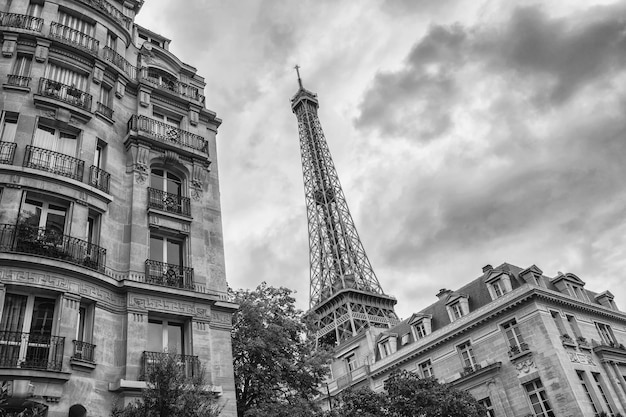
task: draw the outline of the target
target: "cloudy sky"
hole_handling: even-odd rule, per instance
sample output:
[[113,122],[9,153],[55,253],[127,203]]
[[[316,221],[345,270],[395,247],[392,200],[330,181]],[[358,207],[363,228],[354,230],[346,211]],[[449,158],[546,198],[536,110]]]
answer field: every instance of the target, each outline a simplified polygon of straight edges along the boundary
[[171,50],[206,78],[207,106],[224,120],[217,137],[228,281],[233,288],[254,288],[262,281],[295,289],[298,307],[308,309],[309,285],[308,240],[297,125],[289,103],[298,86],[293,66],[299,63],[305,87],[319,94],[320,118],[350,209],[368,255],[385,292],[398,298],[397,313],[404,318],[434,302],[439,288],[455,289],[480,275],[483,265],[507,262],[523,267],[535,264],[551,277],[559,271],[576,273],[593,291],[612,291],[620,308],[626,308],[626,103],[626,1],[612,1],[301,0],[184,0],[147,0],[137,22],[172,39]]

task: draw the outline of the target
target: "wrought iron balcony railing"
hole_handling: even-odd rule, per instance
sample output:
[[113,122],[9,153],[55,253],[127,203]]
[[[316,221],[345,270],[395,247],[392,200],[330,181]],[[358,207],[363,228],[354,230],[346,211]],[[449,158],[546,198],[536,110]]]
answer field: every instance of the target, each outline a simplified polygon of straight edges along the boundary
[[30,254],[60,260],[94,270],[103,272],[106,260],[106,249],[80,239],[59,233],[51,229],[39,228],[22,224],[18,225],[0,224],[0,252],[10,252]]
[[149,68],[141,68],[138,74],[140,79],[145,81],[158,88],[168,90],[179,94],[202,103],[205,101],[205,96],[201,94],[199,89],[188,84],[179,81],[173,78],[164,78],[162,74],[155,71]]
[[9,27],[33,31],[36,32],[41,32],[43,24],[43,19],[32,16],[21,14],[10,13],[0,12],[0,26]]
[[100,113],[106,117],[112,120],[114,111],[110,108],[104,104],[100,102],[97,102],[96,109],[96,111]]
[[99,189],[107,193],[109,192],[110,177],[109,173],[92,165],[90,168],[90,180],[89,184],[94,187]]
[[56,22],[52,22],[50,25],[50,37],[57,39],[93,54],[97,54],[99,47],[99,41],[89,35]]
[[7,77],[7,85],[18,87],[28,88],[32,77],[28,77],[14,74],[9,74]]
[[112,19],[123,25],[126,29],[130,29],[130,26],[132,22],[131,18],[125,15],[111,4],[104,0],[78,0],[81,2],[88,5],[93,7],[101,11]]
[[23,165],[25,167],[41,170],[64,176],[80,181],[82,181],[84,169],[84,161],[78,159],[64,154],[32,146],[27,144]]
[[46,370],[61,371],[62,367],[64,344],[64,337],[28,333],[5,331],[0,331],[0,368],[16,368]]
[[40,77],[38,93],[43,96],[53,98],[83,109],[87,111],[91,110],[92,97],[91,95],[72,86],[66,85],[56,81]]
[[5,164],[13,164],[14,154],[15,156],[16,143],[10,142],[0,141],[0,163]]
[[148,259],[145,262],[145,270],[146,282],[152,284],[174,288],[188,289],[192,290],[194,289],[193,278],[193,268],[186,267],[174,264],[170,264],[154,260]]
[[116,66],[125,72],[131,79],[135,80],[137,77],[137,68],[131,64],[122,56],[106,45],[103,49],[103,59],[114,64]]
[[152,137],[161,142],[168,143],[172,143],[177,145],[194,149],[208,153],[208,145],[206,141],[203,137],[175,127],[161,121],[144,116],[133,115],[128,122],[128,132],[132,131],[136,131],[148,134]]
[[148,188],[148,195],[149,199],[148,203],[148,207],[157,209],[190,217],[191,215],[190,202],[190,198],[167,192],[153,188]]
[[142,366],[140,380],[147,380],[159,362],[172,358],[174,359],[185,377],[192,378],[200,375],[200,362],[198,356],[175,354],[156,352],[144,351],[142,358]]
[[94,362],[95,345],[82,341],[73,340],[74,348],[72,356],[73,359],[84,360],[82,361]]

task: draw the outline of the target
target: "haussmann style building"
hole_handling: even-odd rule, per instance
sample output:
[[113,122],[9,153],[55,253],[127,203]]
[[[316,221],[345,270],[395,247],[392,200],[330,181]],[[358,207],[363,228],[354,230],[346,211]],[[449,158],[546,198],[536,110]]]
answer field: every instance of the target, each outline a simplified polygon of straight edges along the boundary
[[0,318],[0,387],[10,396],[3,408],[14,415],[36,404],[48,417],[108,416],[113,405],[131,402],[145,385],[144,375],[161,355],[175,355],[188,376],[205,369],[208,389],[225,405],[223,416],[236,416],[230,330],[231,316],[237,306],[228,301],[225,275],[215,137],[221,120],[204,105],[204,79],[169,51],[170,40],[133,23],[143,0],[0,0]]
[[626,406],[626,314],[618,309],[610,290],[598,293],[586,289],[582,279],[571,273],[548,277],[535,265],[524,269],[506,263],[494,268],[486,265],[481,275],[455,291],[443,289],[437,294],[438,301],[388,329],[372,327],[337,345],[328,386],[322,388],[324,406],[347,387],[367,386],[376,391],[384,390],[384,382],[392,370],[402,368],[424,377],[434,377],[469,392],[488,409],[487,417],[592,417],[604,412],[609,416],[625,415]]

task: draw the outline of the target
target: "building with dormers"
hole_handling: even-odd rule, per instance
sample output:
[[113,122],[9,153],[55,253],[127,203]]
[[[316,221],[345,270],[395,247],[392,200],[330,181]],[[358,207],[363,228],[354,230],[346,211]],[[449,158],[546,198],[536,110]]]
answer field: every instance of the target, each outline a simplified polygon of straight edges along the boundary
[[188,376],[205,370],[208,389],[225,405],[223,416],[236,416],[230,331],[231,316],[237,306],[228,301],[225,275],[215,137],[221,120],[205,106],[204,79],[169,51],[170,40],[133,23],[143,0],[0,0],[0,244],[0,387],[10,395],[5,409],[15,414],[35,405],[51,417],[109,416],[113,404],[123,405],[139,395],[147,371],[161,355],[175,355]]
[[524,269],[505,263],[496,268],[485,266],[482,275],[455,291],[441,290],[437,295],[438,301],[387,330],[374,328],[359,334],[336,347],[331,377],[321,392],[327,397],[334,397],[347,387],[368,386],[376,391],[383,390],[385,380],[393,369],[403,368],[425,377],[434,377],[469,392],[487,408],[489,417],[517,417],[594,416],[604,411],[609,415],[626,414],[626,314],[618,309],[609,290],[597,293],[585,288],[585,282],[571,272],[548,278],[536,265]]

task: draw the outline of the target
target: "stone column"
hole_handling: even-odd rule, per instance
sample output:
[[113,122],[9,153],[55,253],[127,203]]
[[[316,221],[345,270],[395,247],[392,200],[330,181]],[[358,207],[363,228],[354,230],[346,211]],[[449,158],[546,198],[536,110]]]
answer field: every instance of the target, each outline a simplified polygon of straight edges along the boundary
[[141,375],[142,369],[142,365],[143,353],[146,349],[146,345],[148,337],[148,317],[147,310],[136,308],[128,308],[126,343],[126,379],[132,381],[137,381]]
[[69,293],[65,293],[61,296],[60,303],[60,310],[58,314],[58,325],[56,331],[57,335],[65,338],[64,344],[63,363],[63,369],[69,369],[69,359],[73,356],[74,348],[73,340],[75,340],[76,332],[78,321],[80,302],[80,296]]

